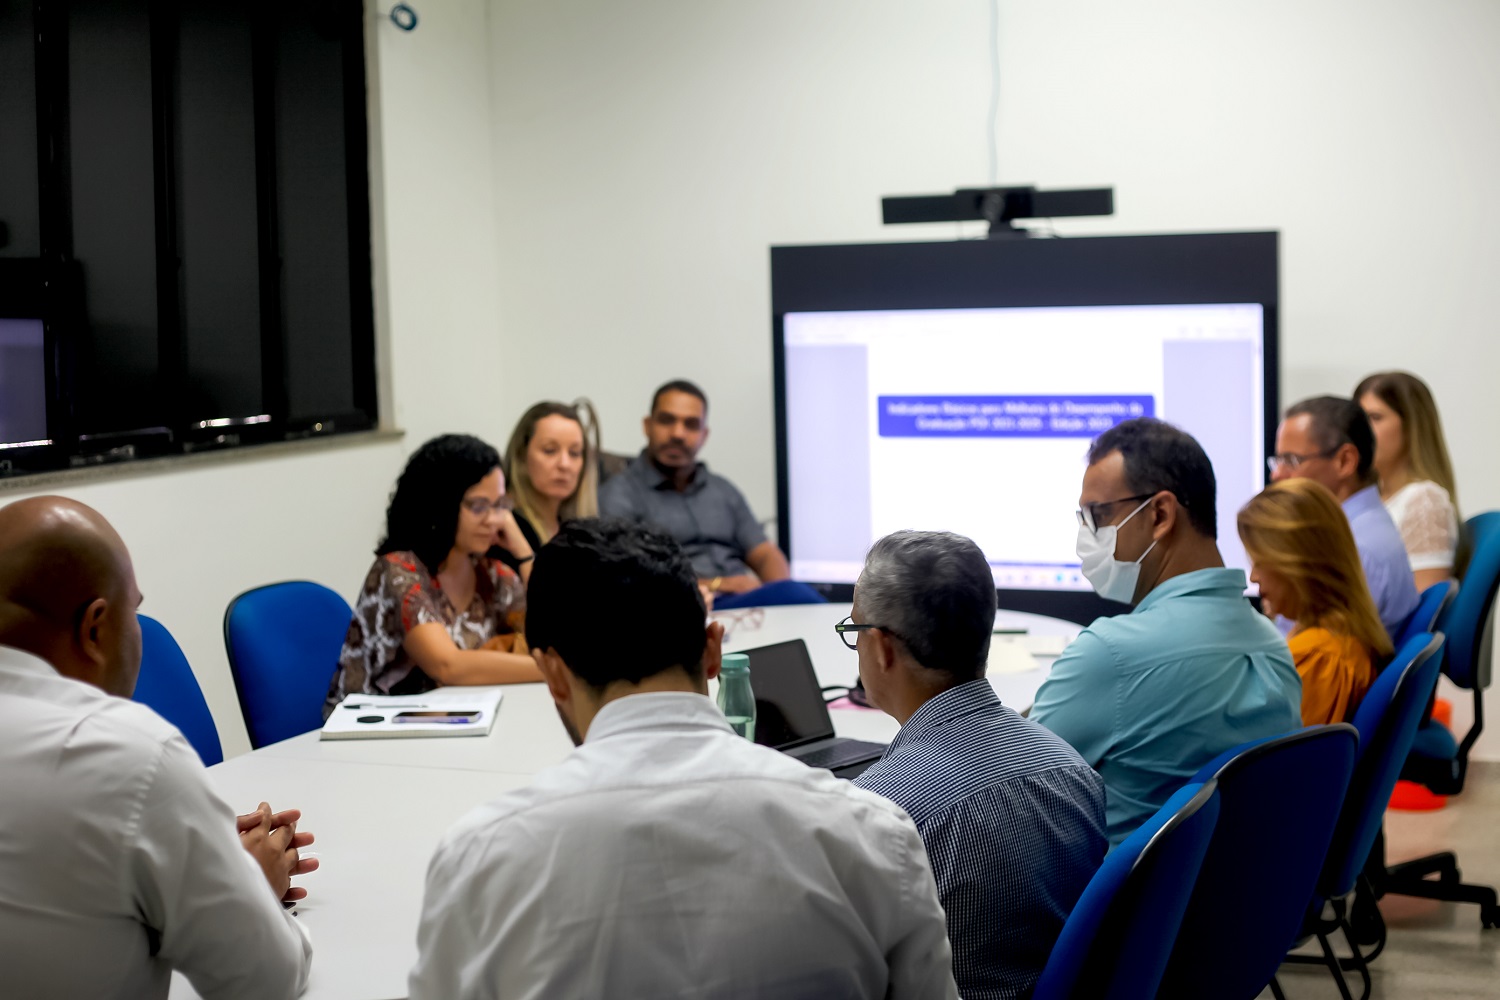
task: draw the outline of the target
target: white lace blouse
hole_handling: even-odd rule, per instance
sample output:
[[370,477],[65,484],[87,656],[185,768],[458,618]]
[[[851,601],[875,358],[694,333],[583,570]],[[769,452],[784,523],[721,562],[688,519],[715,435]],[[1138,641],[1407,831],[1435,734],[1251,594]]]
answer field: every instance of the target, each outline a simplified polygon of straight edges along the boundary
[[1459,534],[1455,507],[1447,491],[1433,481],[1419,480],[1410,483],[1385,500],[1386,508],[1399,529],[1413,572],[1428,569],[1453,569]]

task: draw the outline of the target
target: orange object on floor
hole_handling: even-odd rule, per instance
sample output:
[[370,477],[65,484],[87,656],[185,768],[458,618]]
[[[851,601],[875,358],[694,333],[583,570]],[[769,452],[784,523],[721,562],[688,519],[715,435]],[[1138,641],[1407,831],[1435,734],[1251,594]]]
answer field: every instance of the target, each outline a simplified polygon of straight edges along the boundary
[[[1389,808],[1404,811],[1434,811],[1446,807],[1447,796],[1435,794],[1425,787],[1415,782],[1401,780],[1396,783],[1389,804]],[[1452,706],[1449,701],[1440,698],[1435,700],[1431,720],[1451,729]]]
[[1445,699],[1437,698],[1434,703],[1431,719],[1452,730],[1452,704]]
[[1401,811],[1432,811],[1444,808],[1448,796],[1437,795],[1418,783],[1400,779],[1396,784],[1389,802],[1389,808]]

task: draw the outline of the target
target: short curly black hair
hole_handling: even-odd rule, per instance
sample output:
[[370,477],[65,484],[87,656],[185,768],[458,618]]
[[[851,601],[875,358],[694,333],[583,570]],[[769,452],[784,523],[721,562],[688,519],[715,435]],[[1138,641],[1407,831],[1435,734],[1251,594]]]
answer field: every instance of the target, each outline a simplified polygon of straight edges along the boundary
[[673,379],[657,388],[652,397],[651,407],[648,415],[654,414],[662,396],[669,392],[677,392],[687,394],[698,398],[703,405],[704,417],[707,418],[708,404],[705,392],[694,382],[684,379]]
[[375,550],[377,556],[400,551],[413,551],[429,573],[435,573],[454,545],[462,499],[466,491],[500,466],[500,457],[495,448],[475,436],[447,433],[427,441],[411,456],[398,480],[386,513],[386,534]]
[[565,522],[555,537],[538,552],[528,585],[526,633],[531,648],[554,651],[580,680],[599,691],[618,680],[635,683],[673,668],[683,668],[691,678],[700,676],[706,641],[706,611],[692,566],[675,539],[656,528],[621,519],[584,518]]

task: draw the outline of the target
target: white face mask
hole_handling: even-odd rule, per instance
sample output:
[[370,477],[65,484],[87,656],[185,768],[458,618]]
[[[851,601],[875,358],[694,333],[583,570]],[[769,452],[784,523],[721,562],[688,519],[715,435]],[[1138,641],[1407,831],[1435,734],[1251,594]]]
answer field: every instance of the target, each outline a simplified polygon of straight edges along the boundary
[[1118,529],[1152,502],[1148,498],[1118,525],[1103,526],[1091,531],[1086,522],[1079,525],[1076,550],[1081,562],[1081,571],[1098,594],[1105,599],[1125,603],[1132,603],[1138,581],[1141,562],[1156,546],[1156,540],[1133,562],[1120,561],[1114,558]]

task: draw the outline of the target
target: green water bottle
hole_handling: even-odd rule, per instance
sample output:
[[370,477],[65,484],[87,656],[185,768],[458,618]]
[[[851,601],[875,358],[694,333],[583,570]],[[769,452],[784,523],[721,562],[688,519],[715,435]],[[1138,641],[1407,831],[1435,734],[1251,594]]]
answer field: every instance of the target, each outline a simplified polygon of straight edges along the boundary
[[731,726],[737,734],[753,742],[755,737],[756,703],[750,680],[749,659],[747,655],[738,653],[723,654],[717,697],[717,704]]

